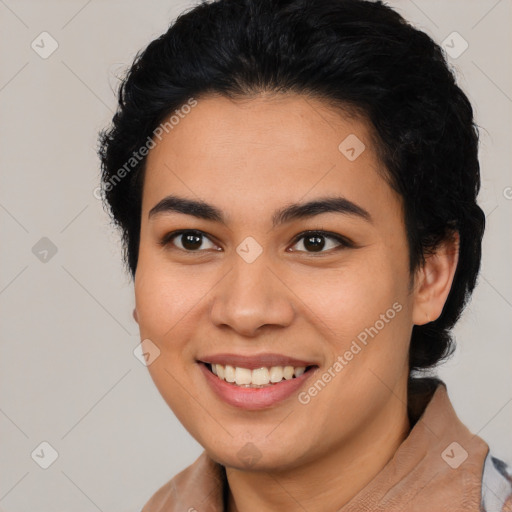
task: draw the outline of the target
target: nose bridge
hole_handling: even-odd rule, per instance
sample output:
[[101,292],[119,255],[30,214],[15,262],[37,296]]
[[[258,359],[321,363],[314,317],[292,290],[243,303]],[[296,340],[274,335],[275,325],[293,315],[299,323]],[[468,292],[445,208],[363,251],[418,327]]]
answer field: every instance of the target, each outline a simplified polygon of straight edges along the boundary
[[[240,333],[248,336],[252,335],[260,326],[272,324],[282,326],[288,325],[293,320],[293,308],[285,287],[274,274],[271,268],[271,263],[265,255],[261,253],[254,259],[244,257],[244,253],[233,255],[232,269],[217,287],[212,308],[212,321],[219,326],[223,324],[228,325]],[[239,248],[243,249],[244,245],[240,244]]]

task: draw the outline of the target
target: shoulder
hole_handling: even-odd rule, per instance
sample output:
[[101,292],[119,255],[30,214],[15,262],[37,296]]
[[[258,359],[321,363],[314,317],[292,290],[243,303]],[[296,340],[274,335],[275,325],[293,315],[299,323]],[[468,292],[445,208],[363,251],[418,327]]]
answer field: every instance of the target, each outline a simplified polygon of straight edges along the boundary
[[512,512],[512,468],[510,464],[495,456],[489,452],[486,457],[482,475],[482,489],[481,512]]
[[176,475],[158,489],[144,506],[141,512],[158,512],[189,511],[200,510],[206,512],[215,512],[222,509],[222,501],[225,477],[222,466],[214,461],[204,452],[189,466]]
[[176,489],[176,479],[180,476],[188,472],[189,468],[185,469],[160,487],[158,489],[150,498],[146,503],[140,512],[160,512],[165,510],[175,501]]

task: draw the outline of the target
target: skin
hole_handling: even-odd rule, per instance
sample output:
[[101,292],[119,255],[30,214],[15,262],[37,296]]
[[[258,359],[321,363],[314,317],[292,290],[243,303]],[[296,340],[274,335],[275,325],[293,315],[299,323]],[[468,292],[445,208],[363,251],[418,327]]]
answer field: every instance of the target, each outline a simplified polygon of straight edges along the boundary
[[[342,115],[319,100],[292,95],[261,96],[235,101],[217,96],[204,97],[149,153],[143,191],[140,249],[135,281],[136,315],[142,339],[152,339],[161,354],[148,368],[157,388],[183,425],[216,461],[226,466],[230,490],[229,511],[335,511],[351,499],[381,470],[410,431],[407,409],[408,350],[413,324],[420,325],[438,318],[450,289],[457,262],[456,241],[442,245],[415,274],[412,288],[401,198],[386,184],[366,120]],[[295,394],[270,408],[248,412],[224,403],[212,392],[195,361],[202,355],[223,352],[246,354],[273,352],[317,362],[319,378],[350,346],[357,335],[376,322],[395,302],[403,308],[308,404],[301,404]],[[303,202],[329,195],[341,195],[368,211],[374,221],[332,212],[294,221],[272,229],[272,213],[291,202]],[[164,213],[148,218],[150,209],[169,194],[207,201],[223,211],[228,226],[179,213]],[[294,237],[306,230],[325,230],[347,237],[355,247],[344,247],[327,237],[321,254]],[[178,235],[166,248],[158,243],[166,234],[179,229],[196,229],[206,232],[200,250],[186,252]],[[247,263],[235,250],[248,235],[254,238],[264,250],[253,263]],[[355,134],[367,148],[352,162],[337,148],[349,134]],[[252,465],[237,454],[249,441],[258,449],[259,459]]]

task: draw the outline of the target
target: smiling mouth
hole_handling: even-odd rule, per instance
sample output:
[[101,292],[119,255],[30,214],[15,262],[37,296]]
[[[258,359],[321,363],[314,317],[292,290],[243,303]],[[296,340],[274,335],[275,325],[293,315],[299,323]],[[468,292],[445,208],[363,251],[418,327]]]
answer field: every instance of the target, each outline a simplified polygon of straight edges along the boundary
[[315,365],[297,367],[291,366],[281,366],[263,367],[252,369],[227,365],[216,364],[201,362],[212,373],[221,380],[238,387],[247,388],[262,388],[274,386],[284,381],[296,379],[318,367]]

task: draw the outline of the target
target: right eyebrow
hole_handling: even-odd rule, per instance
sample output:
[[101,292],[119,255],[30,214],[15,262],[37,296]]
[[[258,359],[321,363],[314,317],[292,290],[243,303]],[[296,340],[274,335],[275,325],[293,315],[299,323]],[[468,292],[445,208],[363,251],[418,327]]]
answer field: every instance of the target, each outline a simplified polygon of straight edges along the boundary
[[[312,217],[324,213],[336,213],[358,217],[372,224],[373,220],[369,212],[355,203],[341,196],[329,196],[318,198],[306,203],[292,203],[276,211],[272,217],[272,221],[273,227],[299,219]],[[200,219],[216,222],[227,225],[223,212],[215,206],[205,202],[173,195],[169,195],[164,198],[155,205],[149,212],[148,217],[151,218],[159,214],[175,212],[193,216]]]

